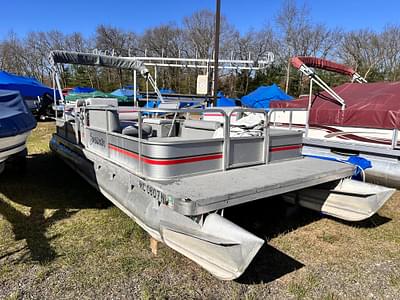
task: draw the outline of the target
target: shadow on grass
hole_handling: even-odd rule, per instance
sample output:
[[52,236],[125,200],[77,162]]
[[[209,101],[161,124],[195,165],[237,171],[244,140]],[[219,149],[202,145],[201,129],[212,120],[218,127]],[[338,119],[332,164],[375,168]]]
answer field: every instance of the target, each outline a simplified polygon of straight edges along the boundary
[[[26,240],[26,246],[29,250],[31,259],[40,263],[45,263],[54,259],[57,255],[49,242],[56,237],[46,238],[46,229],[56,222],[70,217],[80,209],[87,208],[101,208],[110,204],[78,175],[60,160],[50,153],[31,155],[27,159],[27,167],[25,172],[13,167],[6,170],[0,177],[0,192],[13,202],[28,207],[28,215],[17,209],[10,203],[0,198],[0,214],[11,224],[16,240]],[[45,209],[53,209],[56,211],[49,217],[45,217]],[[23,248],[3,255],[0,259],[25,249]]]
[[[281,198],[277,197],[253,202],[228,209],[225,212],[225,217],[249,231],[264,239],[266,242],[242,276],[237,281],[240,283],[249,284],[266,283],[274,280],[303,267],[305,265],[300,262],[271,246],[267,244],[269,240],[282,234],[290,232],[325,217],[321,214],[301,207],[287,205]],[[390,221],[391,219],[376,214],[363,222],[348,222],[328,217],[345,225],[366,228],[375,228]]]
[[318,215],[296,208],[287,206],[279,197],[252,202],[225,210],[225,217],[240,226],[260,237],[267,241],[257,254],[243,275],[236,281],[245,284],[250,284],[267,283],[275,280],[304,266],[305,265],[289,256],[277,249],[267,244],[269,240],[281,234],[289,232],[320,219]]

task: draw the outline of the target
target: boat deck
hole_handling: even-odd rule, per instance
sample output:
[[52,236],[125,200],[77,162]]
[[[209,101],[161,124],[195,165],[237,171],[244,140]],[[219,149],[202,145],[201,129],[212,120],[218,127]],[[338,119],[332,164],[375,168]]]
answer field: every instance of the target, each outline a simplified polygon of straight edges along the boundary
[[310,158],[304,158],[269,164],[229,170],[224,172],[220,172],[183,178],[177,181],[167,184],[155,184],[164,194],[174,197],[174,209],[179,212],[186,215],[197,215],[239,204],[285,193],[305,188],[326,182],[340,179],[344,177],[352,175],[354,167],[350,165]]

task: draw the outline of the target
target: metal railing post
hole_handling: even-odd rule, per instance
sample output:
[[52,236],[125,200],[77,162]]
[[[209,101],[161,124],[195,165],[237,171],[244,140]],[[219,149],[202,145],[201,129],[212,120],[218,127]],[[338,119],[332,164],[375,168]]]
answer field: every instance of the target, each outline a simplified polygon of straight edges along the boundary
[[266,113],[265,116],[264,135],[264,156],[263,158],[264,164],[268,164],[269,163],[270,149],[270,118],[269,114]]
[[106,128],[107,128],[106,133],[106,137],[107,153],[107,157],[110,158],[110,154],[109,139],[109,109],[107,106],[106,111],[106,125],[107,123]]
[[228,169],[230,164],[230,157],[229,159],[230,153],[230,118],[231,114],[229,114],[229,117],[224,111],[223,115],[225,120],[224,125],[224,133],[223,152],[223,169],[224,171]]
[[398,130],[399,129],[395,128],[394,127],[392,137],[392,141],[391,145],[392,149],[395,149],[397,146],[398,134]]
[[310,83],[309,99],[307,109],[306,116],[305,137],[308,137],[309,127],[309,121],[312,98],[312,94],[313,84],[314,79],[311,78]]
[[143,174],[142,165],[142,151],[141,147],[142,135],[142,112],[140,109],[138,112],[138,145],[139,167],[139,174]]

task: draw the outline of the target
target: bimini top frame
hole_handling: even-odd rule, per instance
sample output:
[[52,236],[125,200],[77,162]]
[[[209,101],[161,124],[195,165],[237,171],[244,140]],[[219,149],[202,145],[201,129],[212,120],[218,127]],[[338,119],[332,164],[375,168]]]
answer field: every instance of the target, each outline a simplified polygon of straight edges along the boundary
[[163,101],[162,95],[157,87],[155,82],[151,76],[148,69],[144,66],[143,62],[135,58],[125,57],[119,57],[89,53],[83,53],[71,51],[64,51],[56,50],[50,52],[50,61],[53,66],[53,85],[57,85],[63,102],[64,102],[56,64],[67,64],[84,65],[105,67],[131,70],[140,72],[140,73],[145,79],[149,81],[160,100]]
[[360,75],[351,68],[346,66],[323,59],[312,57],[298,56],[300,57],[293,57],[291,60],[292,65],[297,69],[310,78],[310,96],[312,93],[312,83],[314,82],[324,90],[338,102],[342,105],[343,110],[346,106],[345,100],[340,96],[327,84],[316,74],[312,68],[316,68],[338,73],[352,77],[352,82],[356,81],[358,83],[366,83],[367,81]]
[[[179,52],[178,57],[172,57],[164,56],[164,49],[162,49],[162,56],[147,56],[147,50],[144,50],[144,56],[132,56],[129,48],[128,50],[128,57],[142,61],[145,66],[162,67],[196,68],[203,69],[214,68],[214,58],[200,58],[196,55],[194,58],[186,57],[182,57]],[[271,65],[274,61],[274,52],[268,52],[259,59],[252,59],[250,52],[248,55],[248,59],[234,59],[234,54],[232,51],[230,59],[224,58],[218,60],[219,64],[218,68],[221,69],[246,70],[260,70],[265,69]],[[114,56],[114,50],[109,51],[105,50],[94,49],[92,53],[98,54]]]

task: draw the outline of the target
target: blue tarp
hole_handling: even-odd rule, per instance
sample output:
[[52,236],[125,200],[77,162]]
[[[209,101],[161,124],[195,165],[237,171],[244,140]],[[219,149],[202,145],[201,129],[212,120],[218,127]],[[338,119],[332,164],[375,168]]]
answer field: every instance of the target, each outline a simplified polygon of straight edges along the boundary
[[4,71],[0,71],[0,90],[10,90],[19,91],[23,98],[33,98],[42,97],[46,93],[53,97],[53,89],[49,88],[33,78],[18,76]]
[[354,170],[352,178],[358,180],[363,180],[362,175],[363,170],[370,168],[372,168],[372,164],[371,161],[363,157],[357,156],[351,156],[347,159],[342,159],[330,156],[309,155],[308,155],[303,155],[305,156],[324,160],[337,161],[337,162],[348,163],[356,166],[357,168]]
[[172,89],[164,88],[159,89],[160,93],[163,94],[176,94],[176,91]]
[[31,130],[36,127],[36,122],[25,102],[18,91],[4,90],[0,90],[0,138],[18,135]]
[[118,89],[112,92],[111,94],[116,96],[120,96],[133,97],[134,95],[134,91],[130,89],[122,88],[123,89]]
[[269,86],[261,86],[247,95],[242,97],[241,101],[244,106],[254,108],[264,108],[268,109],[271,100],[292,100],[293,98],[280,89],[276,84]]
[[225,95],[220,90],[217,95],[218,97],[216,105],[218,107],[231,107],[236,106],[235,99],[225,97]]
[[75,87],[69,92],[72,93],[76,94],[85,93],[91,93],[96,91],[96,89],[89,87],[81,87],[77,86],[79,87]]

